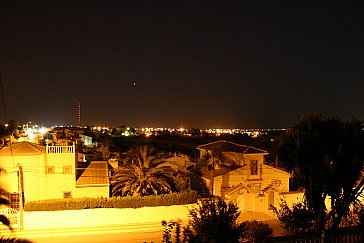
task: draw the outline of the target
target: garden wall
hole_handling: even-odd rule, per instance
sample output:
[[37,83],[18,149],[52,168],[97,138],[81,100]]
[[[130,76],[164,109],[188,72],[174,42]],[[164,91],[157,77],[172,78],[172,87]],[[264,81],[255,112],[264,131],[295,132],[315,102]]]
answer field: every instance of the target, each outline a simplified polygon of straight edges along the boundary
[[76,210],[54,211],[44,211],[24,212],[24,229],[27,230],[38,229],[61,228],[86,227],[109,226],[135,224],[149,223],[154,222],[159,223],[163,220],[167,221],[180,219],[183,221],[188,221],[189,209],[193,207],[193,203],[188,205],[162,206],[158,207],[128,208],[124,208],[120,209],[116,208],[101,208]]

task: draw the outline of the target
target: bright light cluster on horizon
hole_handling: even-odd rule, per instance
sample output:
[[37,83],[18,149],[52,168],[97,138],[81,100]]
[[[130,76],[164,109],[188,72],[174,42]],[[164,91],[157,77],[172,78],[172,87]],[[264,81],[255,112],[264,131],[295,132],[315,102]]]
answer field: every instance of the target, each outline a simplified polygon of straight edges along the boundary
[[22,130],[20,136],[20,140],[22,141],[26,141],[35,142],[39,139],[43,137],[47,132],[51,130],[51,128],[47,128],[43,126],[35,125],[31,125],[31,122],[26,123],[28,124],[22,125]]
[[[266,128],[256,129],[226,128],[217,128],[201,129],[197,129],[193,128],[191,129],[180,127],[179,128],[153,127],[134,128],[127,127],[123,129],[126,129],[120,134],[123,136],[131,136],[139,134],[143,134],[148,137],[152,135],[157,135],[162,132],[167,133],[173,133],[185,135],[190,136],[197,133],[204,134],[209,134],[217,136],[228,134],[232,135],[237,134],[247,134],[248,136],[255,137],[259,136],[260,134],[264,134],[270,131],[285,130],[284,128]],[[53,126],[48,127],[35,125],[29,122],[22,126],[23,132],[23,136],[31,138],[35,138],[35,134],[45,134],[54,128],[58,127],[67,128],[68,126]],[[109,133],[112,131],[113,127],[99,126],[91,126],[91,130],[96,132]],[[69,126],[70,129],[72,127],[74,128],[78,126]],[[87,127],[78,127],[82,129]],[[133,129],[134,132],[130,131]],[[119,128],[120,127],[114,127]]]
[[[213,134],[218,136],[224,134],[232,134],[230,135],[239,134],[246,134],[253,137],[256,137],[267,132],[277,130],[286,130],[284,129],[242,129],[236,128],[232,129],[228,128],[220,129],[222,128],[211,128],[207,129],[199,129],[197,130],[201,133],[209,134]],[[137,131],[140,131],[147,136],[149,136],[155,133],[162,132],[167,132],[172,133],[177,132],[185,134],[191,134],[191,129],[179,128],[157,128],[150,127],[146,128],[136,128]]]
[[92,130],[102,131],[103,130],[109,130],[109,128],[107,127],[103,127],[99,126],[97,127],[92,127]]

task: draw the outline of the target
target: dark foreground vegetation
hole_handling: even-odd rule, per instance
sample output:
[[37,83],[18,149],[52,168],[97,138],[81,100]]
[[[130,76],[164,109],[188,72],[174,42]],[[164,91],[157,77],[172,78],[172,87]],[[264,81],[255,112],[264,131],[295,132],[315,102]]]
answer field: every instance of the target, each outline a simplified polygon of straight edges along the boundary
[[[296,206],[291,210],[285,211],[285,220],[281,221],[285,228],[289,227],[290,231],[284,236],[273,237],[273,231],[266,222],[251,221],[239,222],[238,218],[240,214],[235,204],[227,202],[219,198],[207,198],[209,199],[200,200],[197,207],[190,210],[190,219],[187,225],[182,225],[180,221],[169,221],[171,222],[162,221],[162,225],[164,229],[162,238],[164,243],[185,243],[189,242],[208,243],[237,243],[241,242],[252,243],[278,242],[293,243],[319,243],[323,242],[332,243],[358,243],[364,241],[364,222],[362,221],[355,226],[340,227],[337,231],[323,232],[312,231],[314,225],[312,219],[306,216],[310,214],[302,205]],[[311,221],[311,225],[304,225]],[[283,218],[279,217],[280,221]]]
[[197,207],[190,210],[190,220],[186,226],[182,226],[180,222],[176,221],[169,221],[171,222],[162,221],[162,225],[164,226],[163,241],[164,243],[181,242],[201,242],[212,243],[216,242],[223,243],[237,243],[245,240],[257,242],[266,242],[272,239],[273,231],[266,223],[254,221],[239,222],[238,218],[240,214],[238,208],[235,204],[226,202],[222,199],[218,198],[205,198],[207,199],[200,200]]
[[[305,209],[305,216],[306,222],[302,222],[312,233],[331,232],[337,232],[340,227],[358,222],[358,215],[363,214],[363,203],[360,199],[364,189],[364,137],[363,122],[355,119],[344,122],[336,117],[326,118],[320,115],[314,114],[308,114],[302,116],[299,122],[294,128],[287,130],[280,139],[278,156],[288,170],[293,173],[296,187],[304,191],[304,201],[301,210],[295,210],[302,213]],[[330,204],[328,208],[325,202],[330,197]]]

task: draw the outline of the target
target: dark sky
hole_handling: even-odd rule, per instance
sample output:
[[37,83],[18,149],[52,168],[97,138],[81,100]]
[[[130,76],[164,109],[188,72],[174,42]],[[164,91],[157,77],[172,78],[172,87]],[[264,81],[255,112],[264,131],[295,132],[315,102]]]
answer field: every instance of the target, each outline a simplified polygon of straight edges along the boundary
[[40,124],[77,124],[76,107],[81,102],[82,124],[115,126],[125,124],[131,126],[222,128],[227,127],[248,128],[285,127],[294,125],[301,113],[318,112],[326,116],[336,115],[344,119],[350,119],[353,115],[364,120],[364,1],[248,1],[114,1],[110,0],[90,1],[29,1],[1,0],[0,62],[8,118],[23,122],[31,121]]

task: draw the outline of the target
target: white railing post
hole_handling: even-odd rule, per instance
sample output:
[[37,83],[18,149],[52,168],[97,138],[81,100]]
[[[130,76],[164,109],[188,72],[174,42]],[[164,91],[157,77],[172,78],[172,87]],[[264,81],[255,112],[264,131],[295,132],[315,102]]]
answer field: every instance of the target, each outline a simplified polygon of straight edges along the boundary
[[75,151],[75,146],[74,144],[70,146],[65,146],[51,145],[53,146],[46,145],[46,153],[74,153]]

